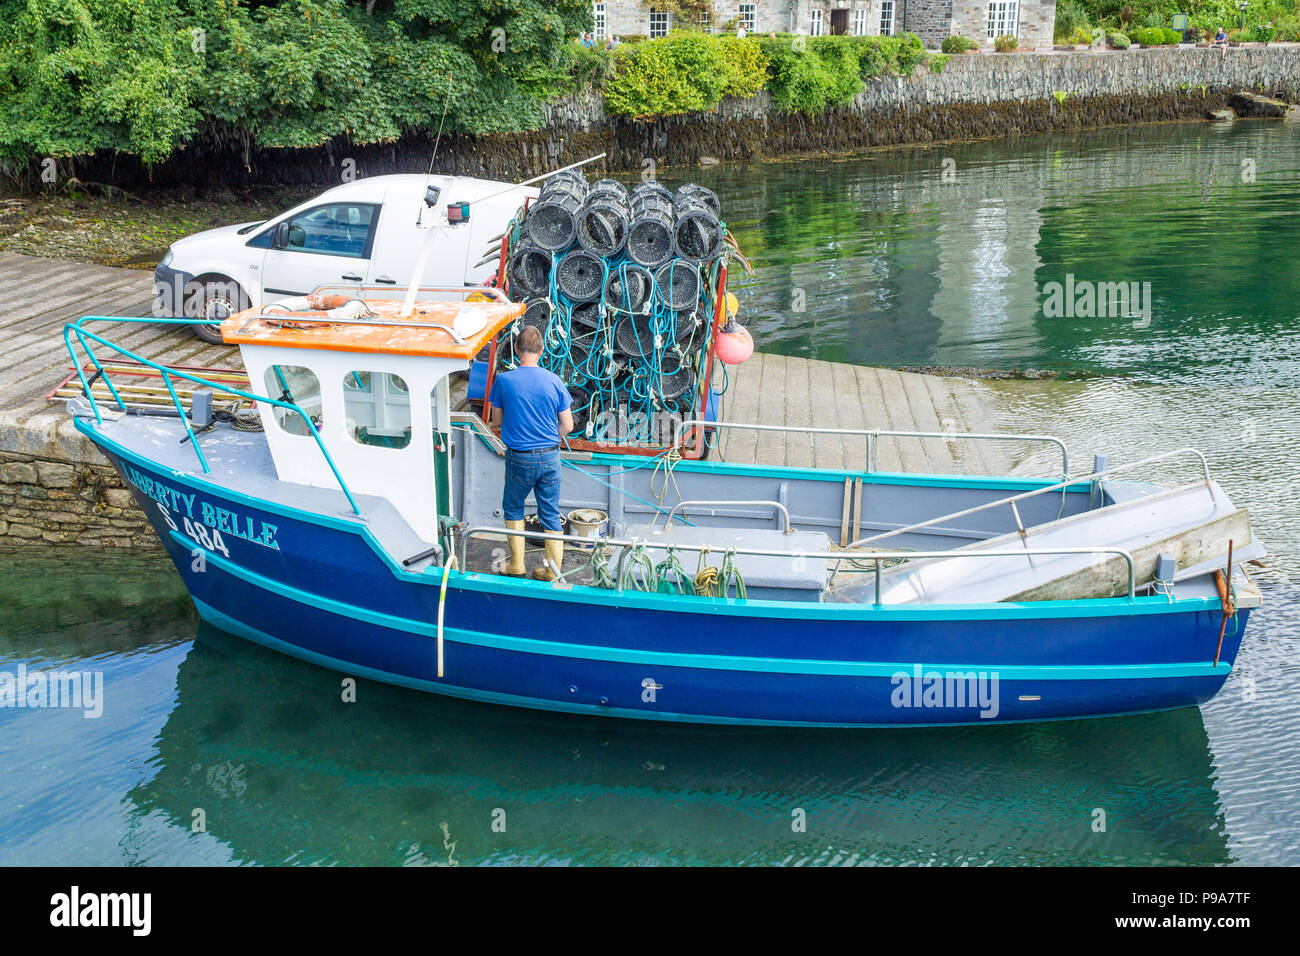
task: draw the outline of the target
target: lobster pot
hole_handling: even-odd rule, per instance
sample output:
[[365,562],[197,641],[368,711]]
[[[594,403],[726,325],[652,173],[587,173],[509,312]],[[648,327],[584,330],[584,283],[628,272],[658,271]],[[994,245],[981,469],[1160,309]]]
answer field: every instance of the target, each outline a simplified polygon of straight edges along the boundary
[[555,266],[556,283],[561,293],[574,302],[594,302],[600,298],[605,279],[603,262],[600,258],[582,249],[573,249],[564,255]]
[[629,193],[629,203],[634,206],[650,198],[656,198],[671,203],[673,196],[672,192],[655,180],[646,180],[636,185]]
[[723,241],[723,227],[716,213],[703,203],[689,198],[684,207],[677,207],[673,233],[674,253],[679,257],[698,263],[710,262],[721,253]]
[[577,240],[584,249],[598,256],[609,258],[618,254],[626,244],[630,214],[630,208],[622,196],[607,191],[599,194],[594,187],[577,213],[576,228]]
[[566,186],[575,186],[585,192],[587,188],[586,176],[578,169],[572,168],[559,171],[546,179],[539,189],[539,198],[543,198],[552,190]]
[[568,390],[571,400],[571,413],[573,417],[575,432],[581,432],[585,427],[589,418],[590,393],[586,389],[576,385],[568,385]]
[[664,264],[672,257],[674,249],[674,217],[671,199],[662,195],[648,194],[638,200],[634,190],[626,249],[628,258],[640,265],[654,269]]
[[696,183],[687,183],[679,188],[673,195],[674,206],[680,209],[685,207],[693,202],[704,205],[711,210],[716,217],[721,217],[721,204],[716,194],[707,188]]
[[638,362],[644,357],[648,358],[654,354],[655,337],[650,316],[642,314],[621,315],[614,326],[614,345],[623,354]]
[[611,269],[604,288],[604,300],[607,307],[624,312],[643,312],[650,301],[654,286],[654,280],[649,270],[633,263],[625,263]]
[[669,309],[676,310],[692,309],[699,300],[701,285],[699,270],[696,264],[679,259],[673,259],[661,266],[655,273],[656,291],[660,302]]
[[593,331],[598,327],[600,316],[600,303],[596,301],[589,301],[576,304],[571,309],[571,325],[574,330],[586,330]]
[[600,197],[615,197],[626,204],[629,200],[629,193],[625,186],[617,181],[610,179],[602,179],[591,185],[587,193],[587,199],[591,200]]
[[689,393],[695,385],[697,379],[693,366],[683,364],[674,371],[660,375],[657,385],[657,390],[661,398],[666,401],[671,401]]
[[507,267],[507,275],[512,296],[517,302],[545,294],[549,291],[552,264],[552,257],[550,253],[532,244],[521,243],[512,254]]
[[551,307],[548,301],[538,297],[528,302],[524,313],[520,320],[520,331],[524,327],[534,327],[545,337],[551,318]]
[[697,310],[691,309],[676,312],[674,319],[674,340],[677,348],[684,350],[697,349],[703,345],[704,335],[704,323],[700,318]]
[[585,183],[580,185],[567,179],[551,180],[527,214],[524,225],[528,236],[534,244],[548,251],[558,252],[568,248],[576,238],[576,216],[585,198],[586,190]]

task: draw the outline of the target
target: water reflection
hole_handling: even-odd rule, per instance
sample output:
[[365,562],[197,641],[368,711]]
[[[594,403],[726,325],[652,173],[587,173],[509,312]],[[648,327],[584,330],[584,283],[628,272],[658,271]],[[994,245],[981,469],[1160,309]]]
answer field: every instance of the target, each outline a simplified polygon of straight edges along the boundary
[[[156,775],[130,792],[131,816],[161,816],[173,828],[189,830],[195,808],[204,807],[210,839],[193,841],[216,859],[267,864],[290,862],[363,864],[446,863],[453,841],[457,863],[1021,863],[1221,863],[1229,861],[1203,723],[1196,709],[1124,719],[936,731],[788,732],[660,727],[525,712],[429,697],[370,683],[361,683],[356,704],[341,702],[340,676],[284,658],[204,626],[178,672],[178,700],[156,742]],[[1106,833],[1091,829],[1098,810],[1105,811]],[[807,832],[793,832],[798,809],[806,814]],[[505,831],[493,832],[494,811],[504,812]]]
[[[968,143],[785,163],[718,167],[691,172],[720,194],[729,225],[759,271],[737,281],[759,350],[864,364],[1030,368],[1128,374],[1155,381],[1275,385],[1300,385],[1299,273],[1292,260],[1300,233],[1300,127],[1250,122],[1224,130],[1209,124],[1181,124],[1018,138],[1010,148],[1003,142]],[[1053,320],[1041,314],[1040,289],[1069,275],[1091,282],[1151,282],[1155,301],[1151,326],[1139,329],[1125,316]]]

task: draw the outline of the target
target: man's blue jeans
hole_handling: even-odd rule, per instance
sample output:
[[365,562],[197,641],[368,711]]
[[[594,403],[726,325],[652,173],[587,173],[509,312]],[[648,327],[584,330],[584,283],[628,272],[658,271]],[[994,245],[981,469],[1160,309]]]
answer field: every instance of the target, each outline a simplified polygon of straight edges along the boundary
[[558,532],[563,528],[559,510],[560,478],[560,454],[557,448],[543,451],[506,451],[503,502],[504,520],[509,521],[521,521],[525,518],[524,506],[525,500],[530,492],[534,494],[539,520],[544,530]]

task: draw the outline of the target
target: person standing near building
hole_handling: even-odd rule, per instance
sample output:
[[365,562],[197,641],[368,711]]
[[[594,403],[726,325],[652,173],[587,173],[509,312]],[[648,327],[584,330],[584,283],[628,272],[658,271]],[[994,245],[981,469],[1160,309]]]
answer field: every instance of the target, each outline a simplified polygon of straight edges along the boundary
[[[499,425],[501,438],[506,447],[503,510],[506,528],[521,532],[524,527],[524,502],[531,492],[534,496],[543,530],[560,534],[563,527],[559,509],[560,473],[559,445],[562,437],[572,431],[571,396],[559,377],[539,364],[544,345],[538,329],[527,325],[515,338],[515,353],[520,365],[495,379],[491,397],[492,424]],[[554,580],[562,565],[564,542],[547,540],[545,544],[546,561],[532,573],[534,578],[545,581]],[[524,536],[512,535],[508,539],[510,558],[503,573],[513,577],[526,574]]]

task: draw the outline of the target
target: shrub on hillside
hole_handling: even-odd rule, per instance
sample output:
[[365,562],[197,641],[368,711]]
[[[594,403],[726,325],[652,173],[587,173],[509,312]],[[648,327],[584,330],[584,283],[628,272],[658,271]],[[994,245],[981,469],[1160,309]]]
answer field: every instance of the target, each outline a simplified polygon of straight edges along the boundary
[[1129,37],[1122,33],[1118,32],[1113,32],[1108,35],[1108,42],[1111,48],[1119,50],[1127,49],[1132,45]]

